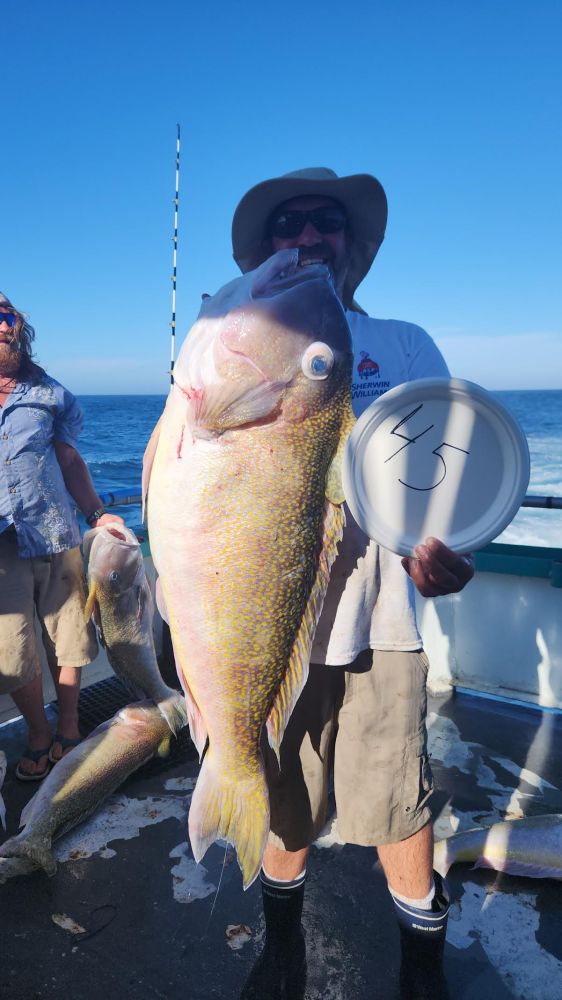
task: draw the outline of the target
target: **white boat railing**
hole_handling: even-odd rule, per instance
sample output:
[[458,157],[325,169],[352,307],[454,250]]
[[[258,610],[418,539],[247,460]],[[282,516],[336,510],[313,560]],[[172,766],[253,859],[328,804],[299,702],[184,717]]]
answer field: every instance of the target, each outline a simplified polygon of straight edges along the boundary
[[[99,495],[105,507],[120,506],[129,506],[137,504],[140,505],[142,501],[142,496],[132,487],[127,487],[105,492]],[[526,495],[520,507],[547,509],[562,509],[562,497],[552,496],[530,495]]]

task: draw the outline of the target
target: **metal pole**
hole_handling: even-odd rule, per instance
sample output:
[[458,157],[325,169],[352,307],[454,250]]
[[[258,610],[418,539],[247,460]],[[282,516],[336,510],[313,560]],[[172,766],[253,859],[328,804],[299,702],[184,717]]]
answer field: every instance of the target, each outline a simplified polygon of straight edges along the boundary
[[180,125],[177,123],[176,162],[175,193],[174,208],[173,261],[172,288],[172,309],[171,332],[171,358],[170,375],[171,383],[173,386],[174,378],[175,348],[176,314],[176,290],[177,268],[178,221],[179,197],[179,176],[180,154]]

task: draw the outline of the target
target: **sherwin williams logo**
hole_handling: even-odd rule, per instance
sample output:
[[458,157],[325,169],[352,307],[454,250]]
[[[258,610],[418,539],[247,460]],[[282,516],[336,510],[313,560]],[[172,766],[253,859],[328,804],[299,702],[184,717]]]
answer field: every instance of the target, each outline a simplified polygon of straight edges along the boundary
[[361,378],[375,377],[379,375],[380,367],[378,363],[372,359],[370,357],[366,351],[361,351],[361,360],[358,364],[357,369],[358,373]]

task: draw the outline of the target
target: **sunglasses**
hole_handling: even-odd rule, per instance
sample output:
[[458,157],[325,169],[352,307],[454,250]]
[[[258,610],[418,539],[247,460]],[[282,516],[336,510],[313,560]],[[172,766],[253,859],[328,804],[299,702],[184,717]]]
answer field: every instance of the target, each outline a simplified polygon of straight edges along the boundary
[[297,237],[302,233],[306,225],[310,221],[318,233],[323,235],[337,233],[344,229],[347,221],[346,215],[343,209],[336,206],[324,206],[310,210],[291,210],[279,211],[271,216],[269,224],[269,235],[282,239]]
[[11,312],[0,312],[0,323],[4,322],[11,328],[15,327],[17,322],[17,318],[15,314]]

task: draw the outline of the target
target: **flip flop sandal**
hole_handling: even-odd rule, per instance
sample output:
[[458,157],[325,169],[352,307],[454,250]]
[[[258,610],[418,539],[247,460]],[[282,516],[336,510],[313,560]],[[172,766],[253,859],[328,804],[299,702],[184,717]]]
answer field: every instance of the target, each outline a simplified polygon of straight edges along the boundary
[[40,781],[44,779],[49,773],[51,769],[50,763],[50,747],[36,751],[32,750],[27,746],[22,755],[22,759],[28,759],[37,764],[41,758],[47,756],[49,760],[44,770],[34,773],[26,772],[21,766],[21,759],[15,770],[15,775],[18,780],[27,782]]
[[[55,764],[62,760],[66,753],[68,751],[79,745],[83,741],[83,737],[79,736],[78,738],[67,738],[57,732],[54,737],[48,753],[49,761],[53,764]],[[61,745],[63,753],[61,757],[57,758],[53,757],[53,746],[57,743]]]

